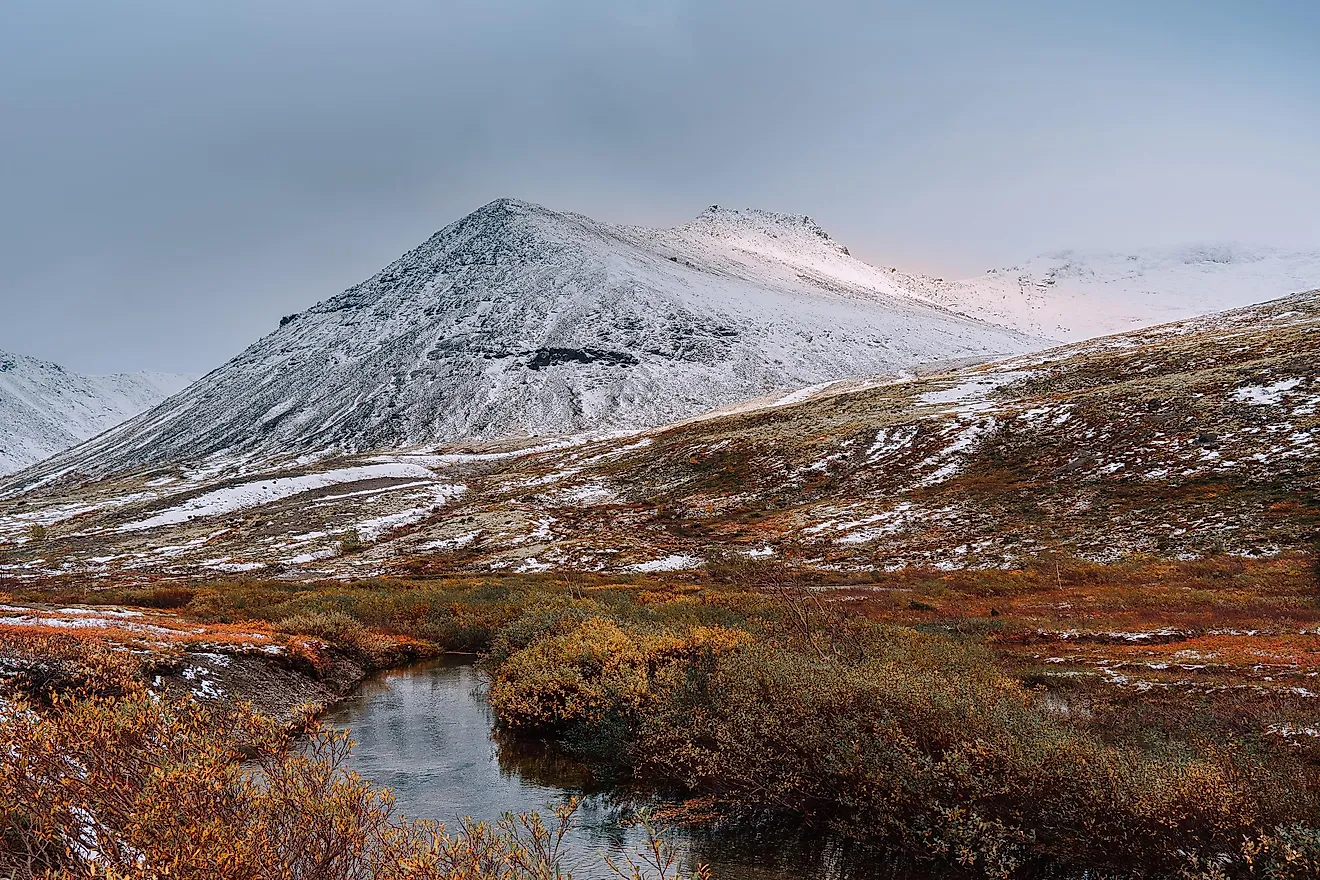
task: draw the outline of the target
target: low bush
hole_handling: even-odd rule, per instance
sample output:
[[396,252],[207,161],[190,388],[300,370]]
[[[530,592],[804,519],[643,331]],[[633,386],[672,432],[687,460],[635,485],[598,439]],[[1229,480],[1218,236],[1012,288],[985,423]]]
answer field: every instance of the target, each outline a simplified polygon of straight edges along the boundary
[[[84,634],[61,629],[29,626],[15,627],[0,626],[0,655],[5,673],[3,681],[6,690],[40,706],[48,706],[62,698],[96,695],[112,697],[122,695],[141,676],[143,659],[141,655],[113,648]],[[4,703],[0,700],[0,719],[3,719]],[[169,655],[162,651],[161,658]]]
[[1253,876],[1262,880],[1310,880],[1320,876],[1320,829],[1302,825],[1290,825],[1276,828],[1247,842],[1243,849],[1244,859]]
[[499,674],[492,680],[488,700],[501,719],[509,728],[558,734],[576,749],[598,757],[619,758],[626,731],[643,718],[654,702],[681,685],[680,680],[696,669],[708,669],[718,657],[731,651],[748,639],[744,631],[698,626],[679,633],[653,632],[594,616],[561,633],[553,632],[508,657],[499,667]]
[[[1019,571],[876,571],[869,580],[822,593],[821,574],[736,558],[705,572],[658,575],[471,575],[431,581],[375,580],[310,584],[241,580],[201,586],[183,613],[203,620],[268,621],[383,661],[409,639],[430,641],[432,648],[485,652],[492,706],[506,729],[548,737],[612,772],[712,805],[719,818],[824,825],[980,876],[1028,876],[1048,865],[1151,878],[1316,877],[1317,758],[1314,745],[1264,734],[1281,717],[1309,727],[1312,707],[1278,687],[1261,696],[1259,681],[1200,667],[1184,688],[1138,690],[1046,662],[1037,641],[1055,630],[1200,629],[1208,633],[1193,646],[1223,666],[1266,662],[1313,669],[1311,631],[1318,619],[1308,557],[1286,556],[1267,560],[1130,560],[1111,566],[1051,559]],[[1067,642],[1087,663],[1113,658],[1150,668],[1179,646]],[[1288,638],[1213,636],[1211,631],[1263,629],[1266,624],[1285,627]]]
[[334,644],[371,668],[382,668],[436,653],[434,646],[419,643],[409,637],[392,636],[366,627],[357,619],[345,613],[331,610],[299,613],[283,619],[277,624],[280,629],[288,633],[313,636]]
[[[566,630],[550,631],[493,667],[490,700],[499,718],[511,728],[554,734],[573,750],[628,768],[642,779],[720,803],[724,815],[754,821],[808,821],[985,876],[1008,877],[1034,864],[1069,864],[1153,876],[1188,876],[1204,870],[1226,852],[1237,853],[1244,839],[1258,839],[1262,857],[1277,860],[1284,844],[1263,830],[1308,815],[1316,803],[1302,773],[1281,764],[1263,768],[1245,746],[1229,741],[1210,751],[1164,742],[1159,750],[1119,746],[1054,719],[1019,681],[1000,672],[981,649],[908,629],[852,621],[814,639],[753,640],[734,630],[699,636],[641,631],[594,618]],[[1235,855],[1233,864],[1246,871],[1245,855]]]
[[359,552],[366,546],[359,532],[355,529],[349,529],[341,534],[339,539],[340,551],[343,554],[351,554]]
[[[351,746],[346,734],[328,731],[307,718],[293,732],[241,706],[222,711],[187,699],[170,702],[150,693],[134,678],[126,675],[114,697],[69,692],[46,708],[20,702],[6,705],[0,723],[0,876],[28,880],[57,877],[154,880],[213,880],[232,877],[283,880],[569,880],[563,871],[562,842],[573,821],[572,807],[558,811],[558,823],[548,828],[537,815],[507,816],[494,826],[466,821],[456,833],[434,823],[397,819],[389,791],[376,789],[342,766]],[[661,858],[653,871],[638,871],[638,880],[678,880],[673,859]],[[654,837],[649,851],[664,854],[663,842]]]
[[292,615],[283,619],[278,622],[279,628],[287,632],[314,636],[327,640],[342,640],[349,636],[356,630],[361,629],[362,625],[356,618],[339,611],[330,610],[303,613]]

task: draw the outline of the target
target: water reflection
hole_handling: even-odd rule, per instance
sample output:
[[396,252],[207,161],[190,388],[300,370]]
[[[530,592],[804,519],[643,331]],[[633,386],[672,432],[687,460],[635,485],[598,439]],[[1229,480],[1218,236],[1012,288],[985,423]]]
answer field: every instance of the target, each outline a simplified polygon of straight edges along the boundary
[[[480,676],[470,664],[449,658],[373,677],[325,716],[330,725],[351,728],[357,744],[349,764],[367,779],[394,789],[399,809],[405,815],[453,823],[465,816],[493,822],[504,812],[543,811],[574,796],[583,796],[578,824],[568,842],[570,871],[582,880],[611,877],[602,856],[634,854],[645,837],[626,821],[631,811],[624,799],[596,784],[586,767],[542,747],[494,731],[491,713],[482,696]],[[701,863],[710,864],[719,880],[783,880],[807,877],[829,880],[859,880],[896,876],[892,866],[882,866],[845,843],[822,835],[786,835],[768,832],[710,833],[686,830],[673,835],[686,871]]]

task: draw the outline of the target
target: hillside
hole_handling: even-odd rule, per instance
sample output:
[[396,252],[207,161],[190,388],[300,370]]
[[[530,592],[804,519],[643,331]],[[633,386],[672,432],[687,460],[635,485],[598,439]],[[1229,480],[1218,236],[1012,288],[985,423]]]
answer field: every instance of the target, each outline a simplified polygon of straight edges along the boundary
[[[1139,251],[1127,254],[1064,252],[956,282],[864,264],[807,217],[711,207],[692,222],[664,230],[618,226],[503,198],[446,227],[370,279],[299,314],[286,316],[275,331],[159,408],[107,436],[33,470],[29,485],[68,472],[102,476],[151,464],[195,463],[216,453],[253,463],[451,442],[636,430],[742,404],[852,379],[886,377],[1041,348],[1047,338],[1076,340],[1245,305],[1320,284],[1320,254],[1225,245]],[[10,420],[8,471],[94,435],[146,406],[139,397],[106,405],[103,418],[53,406],[35,424],[31,415]]]
[[1104,562],[1141,554],[1183,559],[1218,552],[1262,557],[1307,547],[1316,526],[1320,407],[1320,294],[1310,292],[1245,309],[948,372],[927,375],[621,435],[327,457],[276,468],[217,457],[203,466],[159,466],[99,481],[69,478],[0,503],[0,539],[9,550],[0,572],[23,581],[78,571],[113,580],[264,570],[298,578],[405,570],[660,570],[696,567],[728,556],[783,557],[828,570],[865,570],[922,565],[950,568],[1008,568],[1052,553]]
[[85,376],[70,372],[55,363],[0,351],[0,474],[16,471],[42,460],[92,437],[148,409],[189,384],[188,377],[152,372],[124,373],[105,376]]
[[665,231],[620,227],[511,200],[496,201],[451,225],[368,280],[299,314],[170,401],[108,436],[52,462],[37,477],[68,470],[101,475],[147,464],[192,461],[217,453],[258,458],[332,450],[350,452],[474,438],[499,438],[653,426],[761,395],[851,377],[900,372],[923,362],[988,357],[1040,348],[1040,340],[917,301],[888,280],[887,273],[853,259],[809,219],[763,212],[711,209],[692,223]]

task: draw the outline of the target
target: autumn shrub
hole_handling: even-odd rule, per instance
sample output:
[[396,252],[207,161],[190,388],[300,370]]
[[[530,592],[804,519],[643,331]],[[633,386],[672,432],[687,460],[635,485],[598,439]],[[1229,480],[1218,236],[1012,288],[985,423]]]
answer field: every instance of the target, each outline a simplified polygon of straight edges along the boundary
[[[1251,696],[1246,689],[1146,692],[1080,676],[1061,694],[1058,675],[1020,675],[1043,665],[1036,646],[1018,637],[1041,628],[1039,594],[1071,589],[1069,602],[1092,603],[1152,626],[1182,621],[1209,627],[1253,602],[1299,629],[1315,616],[1306,559],[1282,556],[1278,560],[1130,561],[1113,566],[1054,559],[1020,571],[989,572],[918,570],[877,573],[881,589],[835,601],[811,572],[734,560],[712,576],[466,576],[434,581],[379,580],[302,584],[240,580],[199,589],[184,613],[207,619],[278,621],[280,628],[327,640],[364,656],[414,637],[442,648],[485,652],[491,703],[506,730],[551,738],[607,770],[713,805],[722,819],[823,825],[984,876],[1025,875],[1047,863],[1154,878],[1305,877],[1315,862],[1316,768],[1306,747],[1269,742],[1261,733],[1269,717],[1236,702]],[[1156,645],[1117,645],[1103,650],[1144,662]],[[1224,640],[1211,646],[1221,660],[1262,643]],[[1307,664],[1310,637],[1299,636],[1297,665]],[[1086,712],[1061,713],[1059,701],[1085,704]],[[1053,687],[1048,702],[1032,682]],[[1299,726],[1310,716],[1296,706]]]
[[515,652],[498,666],[498,674],[492,679],[488,700],[506,726],[516,730],[534,730],[559,734],[569,742],[598,756],[618,755],[626,730],[640,719],[648,708],[695,668],[703,668],[746,641],[746,632],[722,628],[696,626],[681,632],[652,631],[593,616],[564,631],[552,633]]
[[160,584],[133,591],[128,598],[127,604],[149,608],[166,609],[176,609],[185,607],[192,601],[196,594],[196,590],[190,586],[174,584]]
[[287,632],[315,636],[324,640],[338,641],[346,638],[362,627],[361,622],[349,615],[339,611],[330,610],[298,614],[279,620],[278,627]]
[[528,610],[498,629],[494,634],[484,652],[488,665],[498,665],[533,643],[552,634],[561,634],[575,628],[594,616],[589,610],[562,603]]
[[722,633],[706,638],[643,631],[596,618],[535,640],[493,668],[490,701],[500,719],[511,728],[557,734],[571,747],[606,761],[624,761],[638,777],[690,796],[713,798],[726,816],[756,822],[804,820],[987,876],[1005,876],[1044,862],[1113,868],[1160,877],[1199,871],[1214,857],[1315,806],[1303,777],[1282,766],[1263,767],[1248,750],[1228,741],[1211,750],[1186,748],[1173,741],[1148,749],[1113,743],[1051,717],[1036,694],[997,668],[983,649],[912,630],[853,621],[818,639],[795,638],[790,625],[775,640]]
[[1252,877],[1264,880],[1312,880],[1320,875],[1320,829],[1304,825],[1295,824],[1278,827],[1247,841],[1243,848],[1243,856]]
[[[562,869],[562,843],[572,820],[572,807],[557,811],[557,822],[547,827],[538,815],[507,816],[495,825],[467,822],[453,834],[437,823],[405,821],[395,816],[389,790],[375,789],[343,766],[351,744],[346,736],[304,719],[299,736],[242,706],[223,711],[190,700],[168,701],[127,683],[124,695],[65,698],[45,710],[21,702],[5,706],[0,728],[0,875],[13,878],[68,877],[210,880],[245,878],[296,880],[568,880]],[[650,843],[659,871],[639,873],[638,878],[677,878],[675,864],[655,837]]]
[[[488,699],[504,725],[513,730],[554,735],[569,752],[593,758],[602,769],[623,763],[631,731],[647,709],[693,667],[709,666],[715,656],[733,649],[747,638],[743,631],[710,627],[694,627],[674,634],[597,616],[582,618],[571,612],[557,615],[532,614],[515,620],[496,637],[496,651],[490,659],[499,671],[491,680]],[[512,647],[525,639],[531,642],[519,651]]]
[[[48,705],[62,695],[90,695],[117,696],[134,686],[140,675],[144,658],[139,654],[113,647],[82,632],[34,626],[8,627],[0,626],[0,658],[4,659],[6,689],[42,705]],[[159,660],[168,657],[168,651],[161,650]]]
[[383,668],[435,652],[428,646],[419,644],[410,638],[393,636],[367,627],[360,621],[345,613],[331,610],[296,614],[278,621],[279,628],[289,633],[314,636],[334,644],[371,668]]

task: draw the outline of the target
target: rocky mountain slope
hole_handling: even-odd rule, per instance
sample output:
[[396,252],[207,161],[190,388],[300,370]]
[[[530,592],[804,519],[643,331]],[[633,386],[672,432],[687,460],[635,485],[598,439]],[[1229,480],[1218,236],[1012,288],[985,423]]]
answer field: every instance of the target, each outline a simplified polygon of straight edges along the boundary
[[106,376],[85,376],[70,372],[55,363],[0,351],[0,474],[16,471],[84,441],[146,410],[187,385],[189,377],[151,372],[125,373]]
[[1125,253],[1067,251],[1035,258],[1016,266],[992,270],[975,278],[948,282],[921,276],[896,276],[896,281],[919,297],[969,315],[1049,338],[1074,341],[1245,306],[1320,286],[1320,251],[1296,252],[1229,244],[1139,250]]
[[160,465],[99,480],[65,477],[33,492],[0,500],[0,579],[28,582],[69,574],[116,582],[246,572],[304,579],[397,572],[589,570],[652,571],[699,567],[727,557],[784,558],[832,572],[904,567],[1006,568],[1055,557],[1111,561],[1141,554],[1175,560],[1222,552],[1261,557],[1309,547],[1320,519],[1320,291],[1243,309],[974,366],[834,393],[830,388],[795,401],[626,434],[328,457],[277,467],[218,456],[201,466]]
[[512,200],[499,200],[452,224],[362,284],[281,322],[281,327],[170,401],[125,427],[49,464],[43,474],[66,470],[102,474],[127,467],[195,459],[218,452],[256,456],[388,448],[457,439],[551,434],[657,425],[759,395],[855,376],[897,372],[927,361],[988,357],[1041,347],[1033,337],[961,316],[911,297],[880,269],[858,262],[806,217],[710,209],[693,223],[667,230],[618,227]]

